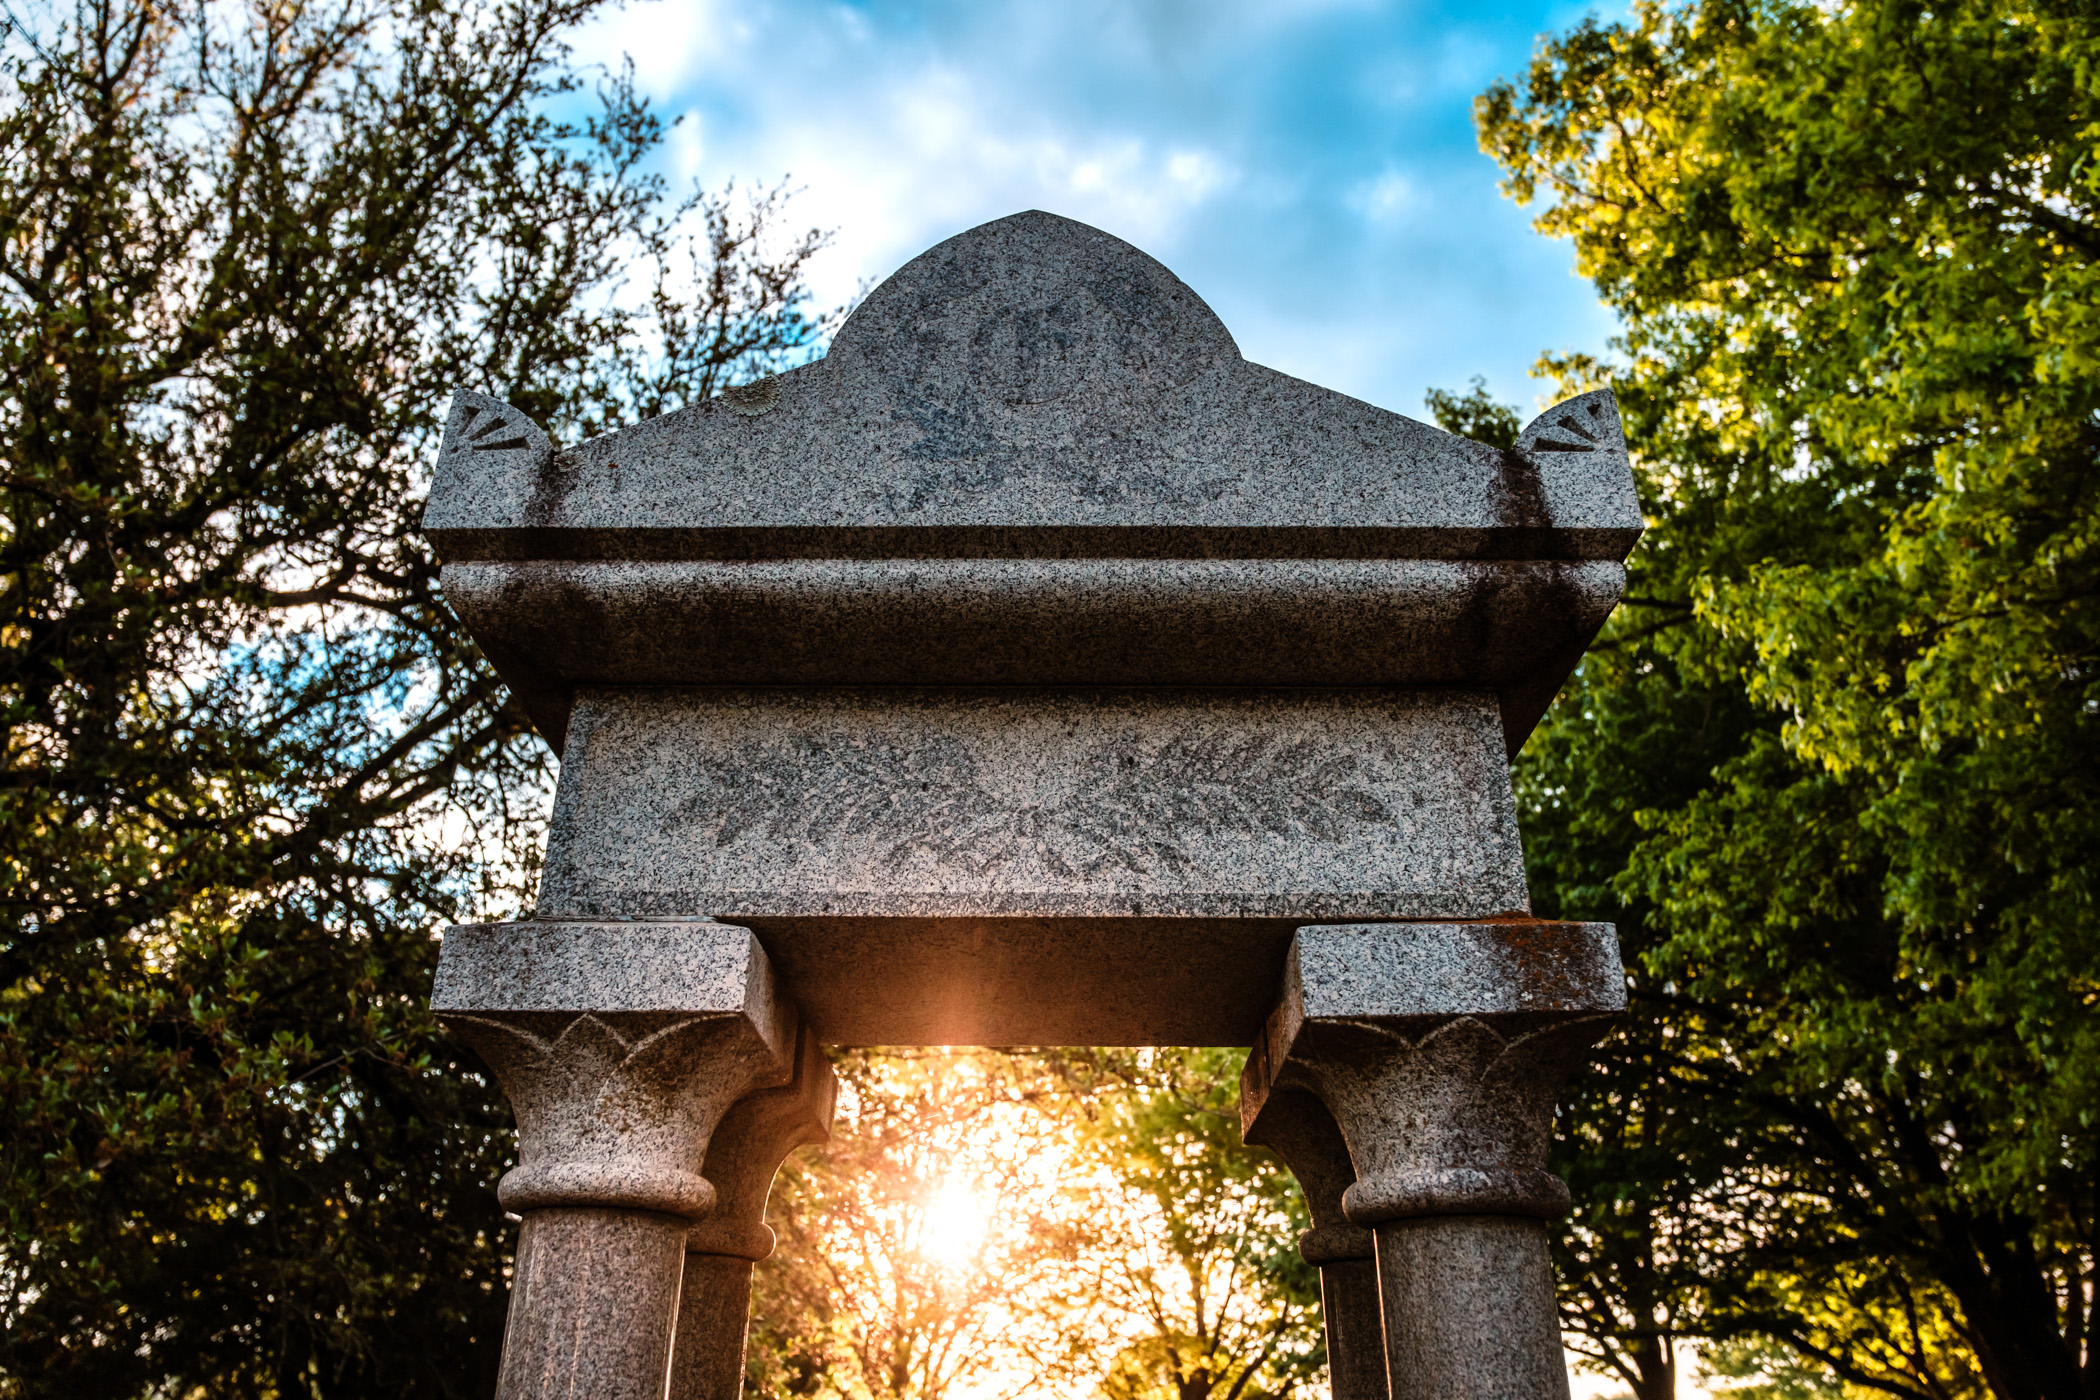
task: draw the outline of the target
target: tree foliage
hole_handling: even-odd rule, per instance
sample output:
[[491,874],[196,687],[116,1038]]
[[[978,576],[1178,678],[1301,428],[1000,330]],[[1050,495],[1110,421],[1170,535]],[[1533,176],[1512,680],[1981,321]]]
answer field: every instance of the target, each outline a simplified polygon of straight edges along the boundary
[[1516,409],[1496,402],[1488,392],[1484,377],[1475,375],[1466,394],[1434,388],[1425,391],[1425,401],[1438,425],[1447,431],[1502,449],[1513,447],[1524,425]]
[[1079,1114],[1063,1079],[1039,1057],[990,1051],[847,1050],[834,1053],[842,1091],[831,1142],[791,1158],[776,1184],[768,1214],[779,1248],[756,1272],[746,1388],[756,1395],[817,1397],[821,1400],[939,1400],[956,1391],[1020,1395],[1084,1369],[1093,1309],[1079,1258],[1090,1239],[1085,1183],[1070,1179],[1069,1166]]
[[1609,381],[1625,409],[1650,523],[1621,613],[1523,757],[1520,776],[1541,911],[1617,918],[1637,972],[1637,1023],[1572,1114],[1566,1165],[1596,1200],[1568,1259],[1570,1315],[1599,1330],[1606,1356],[1640,1376],[1639,1345],[1680,1332],[1780,1339],[1830,1384],[1898,1396],[2090,1397],[2100,1375],[2100,949],[2092,885],[2100,835],[2100,554],[2100,23],[2088,5],[1979,0],[1947,4],[1719,2],[1639,6],[1624,24],[1584,23],[1545,44],[1522,83],[1497,84],[1477,105],[1481,135],[1517,198],[1548,201],[1538,226],[1565,238],[1626,329],[1615,361],[1547,360],[1566,388]]
[[427,1017],[434,925],[467,911],[512,909],[544,778],[524,719],[446,615],[416,522],[439,416],[453,387],[490,391],[573,434],[648,414],[803,353],[815,333],[798,281],[814,235],[769,252],[759,237],[779,199],[670,201],[646,164],[662,129],[620,74],[587,82],[561,43],[590,0],[340,0],[301,6],[86,1],[12,11],[0,43],[0,719],[6,738],[0,777],[0,1395],[446,1395],[487,1393],[501,1333],[509,1233],[490,1190],[511,1151],[502,1101]]
[[1216,1050],[1157,1050],[1118,1057],[1115,1091],[1103,1095],[1088,1132],[1091,1156],[1101,1170],[1103,1186],[1096,1212],[1103,1233],[1094,1292],[1122,1318],[1122,1346],[1110,1357],[1098,1391],[1107,1400],[1281,1400],[1319,1386],[1325,1362],[1317,1273],[1298,1253],[1297,1236],[1311,1224],[1294,1179],[1275,1156],[1242,1142],[1238,1108],[1242,1052]]
[[1271,1154],[1239,1142],[1236,1089],[1242,1054],[1226,1051],[879,1051],[837,1053],[844,1091],[832,1142],[789,1161],[768,1212],[781,1245],[756,1273],[747,1390],[834,1400],[936,1400],[949,1393],[1099,1395],[1111,1400],[1282,1400],[1316,1385],[1323,1362],[1315,1276],[1297,1255],[1295,1237],[1306,1221],[1293,1181]]

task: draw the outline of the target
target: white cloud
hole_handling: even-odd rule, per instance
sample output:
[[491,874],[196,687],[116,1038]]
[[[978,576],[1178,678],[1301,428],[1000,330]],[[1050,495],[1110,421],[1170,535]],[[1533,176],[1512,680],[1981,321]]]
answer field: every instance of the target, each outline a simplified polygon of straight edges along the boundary
[[1360,211],[1370,220],[1381,223],[1390,221],[1408,212],[1414,204],[1414,186],[1404,173],[1388,169],[1372,180],[1361,182],[1352,188],[1347,199],[1349,206]]
[[739,5],[641,0],[593,25],[589,53],[635,52],[643,87],[687,117],[666,152],[665,172],[678,181],[770,183],[788,175],[803,192],[792,208],[795,223],[838,230],[811,279],[820,301],[839,302],[933,243],[981,221],[1035,206],[1093,223],[1148,249],[1214,303],[1250,356],[1402,411],[1417,412],[1426,384],[1457,385],[1479,372],[1504,399],[1529,400],[1524,371],[1542,347],[1601,347],[1610,323],[1585,285],[1570,277],[1568,250],[1540,241],[1495,190],[1495,171],[1473,146],[1466,106],[1487,75],[1517,72],[1528,59],[1536,26],[1524,19],[1439,18],[1428,5],[1244,5],[1073,0],[1053,7],[1023,0],[752,1]]
[[674,184],[686,188],[701,179],[706,157],[705,133],[705,115],[697,110],[687,110],[669,129],[666,140],[666,158]]
[[577,33],[573,45],[577,62],[616,70],[628,59],[633,61],[637,83],[644,92],[662,97],[676,91],[711,65],[711,60],[749,39],[749,27],[733,21],[734,8],[714,0],[626,0],[616,8],[607,10]]

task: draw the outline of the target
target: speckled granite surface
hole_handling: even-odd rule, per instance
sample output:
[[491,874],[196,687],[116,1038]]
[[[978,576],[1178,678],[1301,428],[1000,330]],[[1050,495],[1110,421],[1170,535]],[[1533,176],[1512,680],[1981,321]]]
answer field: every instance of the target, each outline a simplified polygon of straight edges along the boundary
[[1523,740],[1623,590],[1621,562],[1642,528],[1616,405],[1608,392],[1589,393],[1543,414],[1502,452],[1247,362],[1202,300],[1157,262],[1105,233],[1046,213],[1024,213],[967,231],[910,262],[855,310],[824,361],[560,453],[516,410],[476,394],[455,399],[424,524],[445,559],[445,595],[519,694],[546,740],[560,750],[576,688],[612,684],[1465,685],[1497,692],[1511,750]]
[[1470,686],[1502,697],[1506,741],[1514,748],[1620,596],[1625,570],[1615,561],[928,559],[887,560],[466,562],[445,569],[446,597],[524,696],[544,734],[565,734],[573,691],[588,685],[891,685]]
[[1320,1271],[1322,1311],[1332,1400],[1388,1400],[1389,1390],[1373,1230],[1348,1222],[1343,1212],[1343,1196],[1356,1177],[1347,1146],[1331,1114],[1315,1096],[1302,1090],[1286,1089],[1267,1094],[1258,1104],[1243,1103],[1243,1140],[1272,1150],[1295,1176],[1314,1226],[1299,1237],[1300,1255]]
[[564,761],[535,922],[453,930],[440,969],[438,1008],[495,1069],[519,1114],[523,1158],[499,1194],[525,1216],[500,1396],[665,1394],[681,1266],[691,1268],[677,1396],[734,1395],[749,1259],[763,1250],[762,1185],[790,1132],[738,1132],[822,1040],[847,1043],[1256,1045],[1242,1094],[1251,1121],[1284,1093],[1325,1106],[1286,1147],[1308,1176],[1341,1400],[1384,1400],[1374,1343],[1386,1344],[1391,1400],[1558,1400],[1566,1394],[1543,1224],[1568,1196],[1543,1165],[1555,1090],[1618,1004],[1609,928],[1531,922],[1506,764],[1617,600],[1641,522],[1616,402],[1602,391],[1548,409],[1502,452],[1247,362],[1203,301],[1158,263],[1097,229],[1032,212],[966,232],[918,257],[865,300],[821,362],[563,452],[509,405],[465,392],[451,406],[424,525],[445,559],[445,593]]
[[1611,925],[1506,920],[1482,923],[1371,924],[1301,928],[1292,947],[1278,1002],[1242,1074],[1241,1117],[1257,1134],[1272,1116],[1288,1125],[1307,1094],[1324,1104],[1345,1142],[1356,1180],[1341,1194],[1347,1220],[1374,1233],[1391,1400],[1563,1400],[1567,1393],[1546,1221],[1568,1209],[1568,1188],[1546,1169],[1556,1095],[1626,1002],[1625,984]]
[[793,1007],[776,996],[771,966],[748,929],[706,922],[593,925],[526,922],[453,927],[442,948],[434,1006],[449,1028],[466,1039],[501,1083],[518,1119],[519,1163],[497,1186],[501,1204],[522,1217],[498,1400],[547,1400],[584,1394],[623,1400],[663,1400],[690,1231],[716,1205],[718,1192],[700,1172],[716,1125],[750,1091],[788,1083],[796,1067],[797,1023]]
[[1623,558],[1641,529],[1615,406],[1608,394],[1589,395],[1544,414],[1508,455],[1244,360],[1211,309],[1165,267],[1115,237],[1055,215],[1029,211],[973,229],[924,252],[875,290],[850,318],[824,360],[777,378],[768,394],[721,397],[556,454],[530,423],[491,401],[463,397],[455,410],[424,525],[446,558],[1262,557]]
[[590,690],[582,696],[562,777],[540,893],[541,918],[707,913],[749,925],[765,943],[790,994],[827,1040],[861,1043],[1247,1043],[1273,997],[1291,927],[1310,919],[1480,917],[1526,908],[1521,853],[1495,703],[1480,692],[910,690]]

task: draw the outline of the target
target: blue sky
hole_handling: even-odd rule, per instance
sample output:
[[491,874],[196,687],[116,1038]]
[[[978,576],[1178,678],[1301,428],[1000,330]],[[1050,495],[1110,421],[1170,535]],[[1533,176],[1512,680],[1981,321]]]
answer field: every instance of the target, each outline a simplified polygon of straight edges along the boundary
[[829,3],[818,0],[632,0],[579,36],[578,57],[601,63],[632,55],[640,82],[665,114],[681,116],[665,159],[676,181],[794,181],[796,221],[837,230],[813,280],[821,299],[841,301],[936,241],[982,221],[1034,206],[1084,220],[1127,239],[1164,261],[1215,307],[1250,358],[1418,417],[1425,386],[1457,387],[1481,373],[1499,398],[1532,408],[1546,388],[1526,375],[1542,349],[1603,350],[1614,323],[1573,270],[1570,248],[1532,233],[1529,214],[1498,193],[1496,168],[1475,146],[1470,101],[1495,77],[1520,75],[1541,32],[1563,29],[1599,7],[1571,4],[1314,3],[1309,0],[1113,3],[1109,0]]

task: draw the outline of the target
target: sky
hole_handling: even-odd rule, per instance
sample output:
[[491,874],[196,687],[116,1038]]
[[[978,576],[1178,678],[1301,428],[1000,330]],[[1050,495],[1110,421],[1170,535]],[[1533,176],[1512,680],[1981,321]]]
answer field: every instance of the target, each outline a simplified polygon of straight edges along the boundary
[[1499,172],[1474,141],[1471,99],[1499,76],[1520,77],[1540,35],[1624,7],[1553,3],[1347,3],[1342,0],[938,0],[922,4],[786,0],[629,0],[578,36],[578,59],[614,65],[631,56],[640,87],[675,125],[662,159],[674,186],[792,183],[791,222],[835,231],[811,273],[818,304],[839,304],[936,242],[989,219],[1036,207],[1091,223],[1155,255],[1213,306],[1249,358],[1418,418],[1426,387],[1460,388],[1480,374],[1498,399],[1533,411],[1548,387],[1527,374],[1542,350],[1604,351],[1615,321],[1573,269],[1572,249],[1530,230],[1532,215],[1498,192]]

